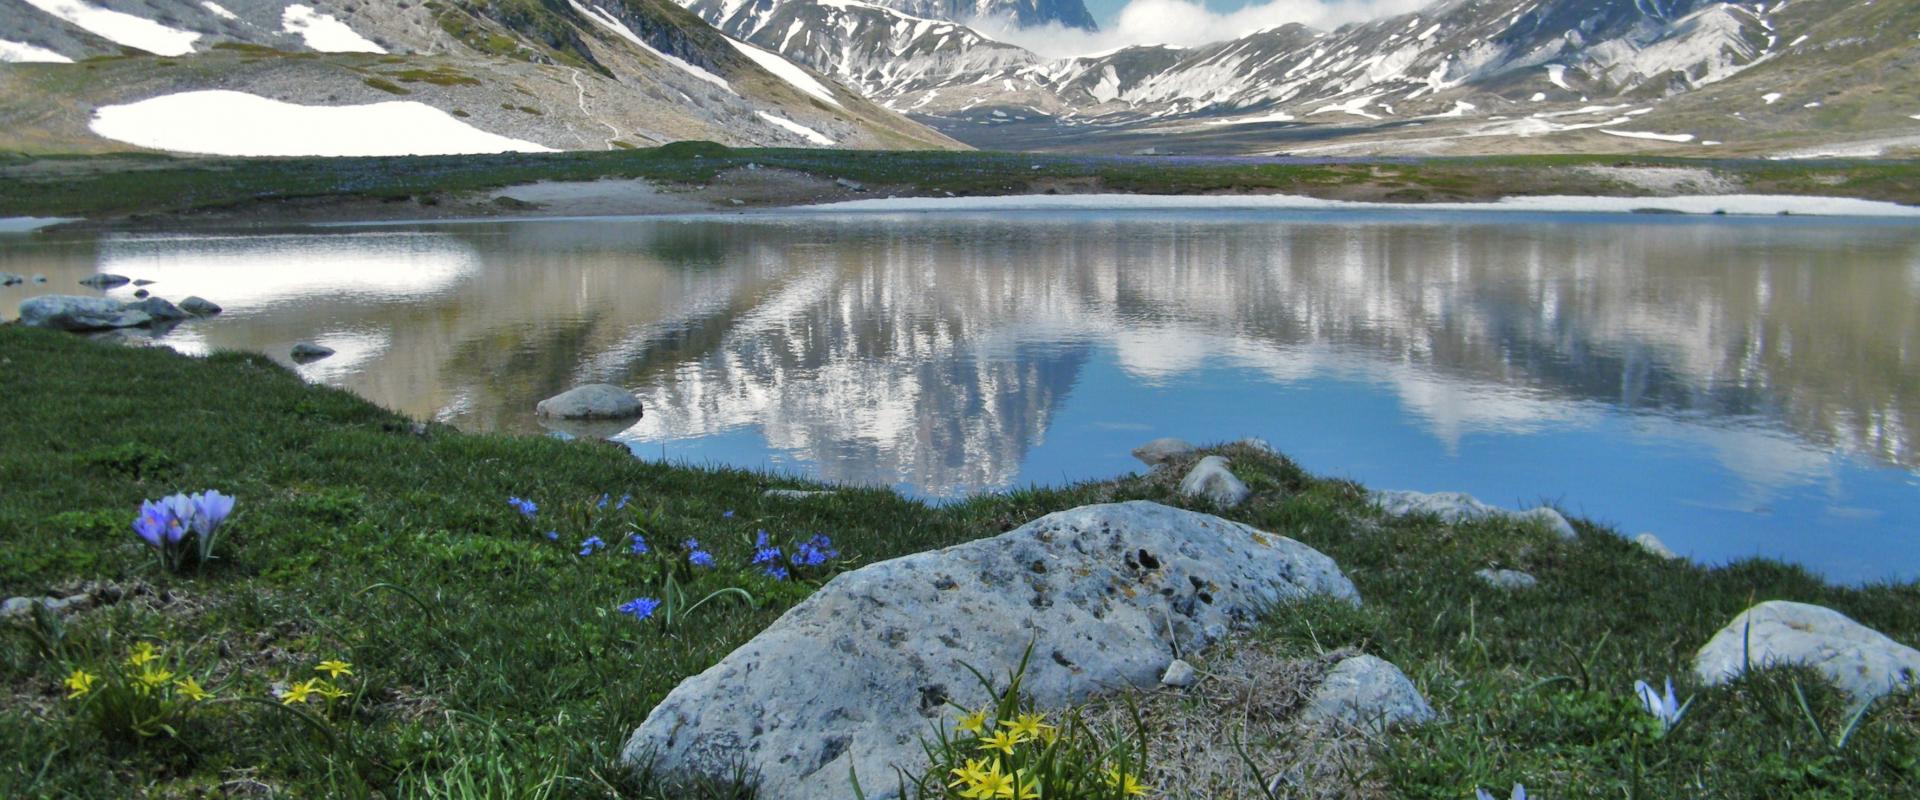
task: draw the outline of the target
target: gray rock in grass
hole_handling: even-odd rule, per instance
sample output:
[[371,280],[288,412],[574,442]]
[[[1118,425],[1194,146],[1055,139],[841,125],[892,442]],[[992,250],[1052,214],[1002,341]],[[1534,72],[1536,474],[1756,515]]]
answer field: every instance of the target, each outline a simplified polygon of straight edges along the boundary
[[630,419],[642,416],[642,404],[626,389],[608,384],[590,384],[574,388],[538,403],[535,410],[539,416],[563,419],[609,420]]
[[1199,460],[1189,471],[1180,484],[1179,490],[1182,495],[1193,497],[1204,497],[1222,507],[1232,507],[1244,502],[1252,493],[1228,468],[1228,460],[1220,456],[1208,456]]
[[1314,724],[1334,724],[1352,727],[1377,736],[1396,726],[1424,724],[1435,716],[1432,708],[1413,684],[1397,666],[1378,657],[1362,654],[1342,660],[1329,671],[1310,697],[1300,716],[1300,720]]
[[1814,669],[1859,702],[1867,702],[1890,692],[1912,689],[1920,679],[1920,653],[1832,609],[1812,604],[1775,600],[1760,603],[1742,612],[1716,634],[1695,654],[1694,672],[1706,685],[1718,685],[1742,676],[1749,668],[1760,669],[1778,666],[1799,666]]
[[1190,687],[1198,681],[1198,673],[1191,664],[1181,659],[1174,659],[1167,666],[1159,680],[1162,685],[1175,688],[1183,688]]
[[1475,573],[1476,577],[1488,584],[1497,588],[1512,590],[1527,589],[1535,587],[1539,581],[1529,573],[1507,569],[1482,569]]
[[1644,551],[1665,560],[1675,560],[1680,557],[1663,543],[1658,537],[1651,533],[1641,533],[1632,539],[1633,543]]
[[925,767],[921,741],[958,717],[953,707],[980,708],[990,697],[968,669],[1004,677],[1033,645],[1023,687],[1038,707],[1055,711],[1105,691],[1159,685],[1172,651],[1196,652],[1230,629],[1245,629],[1280,604],[1323,595],[1358,602],[1356,591],[1330,558],[1298,542],[1212,516],[1139,501],[1079,508],[1048,515],[1003,535],[882,562],[839,575],[716,665],[680,684],[651,713],[625,744],[621,759],[630,766],[649,765],[668,776],[724,778],[741,766],[759,776],[762,800],[850,797],[850,769],[871,798],[897,798],[895,766],[912,773]]
[[1525,511],[1515,511],[1488,505],[1465,493],[1453,492],[1426,493],[1401,490],[1376,490],[1370,495],[1373,502],[1390,516],[1432,515],[1449,524],[1457,524],[1492,517],[1503,517],[1517,521],[1539,524],[1563,538],[1571,539],[1577,535],[1570,523],[1558,511],[1544,506]]

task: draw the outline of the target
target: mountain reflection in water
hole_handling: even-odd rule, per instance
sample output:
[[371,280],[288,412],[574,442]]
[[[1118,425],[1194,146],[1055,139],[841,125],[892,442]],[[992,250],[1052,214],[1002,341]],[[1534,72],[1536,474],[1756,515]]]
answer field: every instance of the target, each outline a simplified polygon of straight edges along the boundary
[[1911,534],[1920,511],[1913,426],[1920,409],[1920,225],[1863,221],[1464,214],[1048,213],[524,222],[269,236],[0,239],[0,271],[49,274],[53,292],[96,270],[152,279],[160,296],[204,295],[229,309],[220,319],[183,326],[160,340],[187,351],[237,347],[281,354],[304,338],[342,351],[299,370],[402,411],[476,430],[537,431],[532,404],[575,383],[604,380],[634,389],[647,416],[618,437],[644,456],[761,467],[938,497],[1105,476],[1133,469],[1127,449],[1162,434],[1202,441],[1260,435],[1313,470],[1391,488],[1460,489],[1506,505],[1548,499],[1712,561],[1758,553],[1798,560],[1843,581],[1920,574]]

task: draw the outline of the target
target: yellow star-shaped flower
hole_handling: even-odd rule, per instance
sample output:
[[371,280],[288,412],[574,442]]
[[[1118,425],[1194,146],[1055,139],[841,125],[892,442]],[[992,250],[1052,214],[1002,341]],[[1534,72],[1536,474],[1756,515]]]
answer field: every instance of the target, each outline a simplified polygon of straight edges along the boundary
[[75,669],[63,682],[64,687],[68,690],[67,699],[75,699],[81,697],[89,693],[98,677],[81,669]]
[[149,642],[140,642],[128,658],[126,663],[131,666],[139,667],[161,658],[161,652]]
[[962,786],[972,787],[980,782],[988,769],[986,759],[967,759],[961,767],[955,768],[951,772],[955,779],[949,783],[949,788],[958,788]]
[[194,677],[188,676],[175,681],[176,690],[180,696],[194,702],[200,702],[210,699],[213,695],[202,688]]
[[1024,740],[1029,740],[1039,738],[1043,729],[1047,727],[1044,715],[1029,713],[1023,713],[1012,721],[1001,721],[1001,726],[1008,729]]
[[1015,746],[1026,740],[1015,732],[1002,729],[978,739],[978,747],[983,750],[996,750],[1006,755],[1011,755]]
[[1118,769],[1111,769],[1108,774],[1108,783],[1110,787],[1120,790],[1125,796],[1137,796],[1146,795],[1147,789],[1139,781],[1137,776],[1123,772]]
[[316,692],[319,681],[316,679],[292,684],[281,697],[282,703],[286,705],[293,705],[306,702],[310,696]]
[[352,675],[351,663],[337,659],[331,659],[322,662],[315,667],[315,671],[326,673],[330,679],[337,679],[343,675]]
[[981,710],[963,716],[956,722],[956,731],[971,733],[978,735],[984,732],[987,711]]
[[967,789],[959,793],[960,797],[972,800],[991,800],[1009,796],[1013,788],[1013,779],[1000,771],[1000,765],[996,762],[991,770],[981,775],[979,780]]

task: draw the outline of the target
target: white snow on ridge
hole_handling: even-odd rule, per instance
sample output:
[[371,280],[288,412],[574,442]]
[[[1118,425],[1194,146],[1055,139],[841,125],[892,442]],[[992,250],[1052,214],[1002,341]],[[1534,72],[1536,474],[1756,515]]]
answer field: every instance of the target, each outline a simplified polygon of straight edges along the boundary
[[757,115],[769,122],[784,129],[801,136],[818,145],[827,146],[835,145],[836,141],[821,133],[801,124],[764,111],[755,111]]
[[1611,130],[1613,129],[1604,129],[1600,132],[1619,137],[1652,140],[1679,143],[1685,143],[1693,141],[1696,137],[1692,134],[1665,134],[1650,132]]
[[652,46],[617,18],[599,6],[589,7],[575,0],[569,0],[569,4],[578,12],[615,34],[627,40],[657,58],[701,80],[714,85],[732,94],[737,94],[729,82],[722,77],[678,57],[665,53]]
[[212,14],[227,20],[238,20],[237,15],[212,0],[203,0],[200,5]]
[[783,212],[800,214],[852,212],[954,212],[1072,210],[1280,210],[1489,212],[1580,213],[1621,214],[1650,209],[1705,215],[1715,214],[1773,216],[1786,212],[1799,215],[1885,217],[1920,219],[1920,207],[1851,198],[1781,195],[1704,195],[1669,197],[1618,197],[1566,196],[1509,197],[1493,202],[1417,203],[1378,203],[1332,200],[1293,195],[1157,195],[1091,194],[1083,195],[1030,195],[942,198],[880,198],[808,206]]
[[240,92],[216,90],[183,92],[97,110],[89,128],[102,137],[157,150],[231,156],[376,156],[473,154],[507,152],[552,152],[551,148],[482,131],[432,106],[408,100],[349,106],[303,106]]
[[1767,105],[1771,105],[1778,101],[1783,95],[1777,92],[1772,92],[1762,95],[1762,99]]
[[1296,119],[1293,115],[1285,112],[1277,111],[1263,115],[1215,120],[1210,120],[1204,123],[1209,126],[1220,126],[1292,121]]
[[96,7],[80,0],[22,0],[38,9],[112,42],[163,56],[178,56],[193,52],[193,43],[201,37],[200,33],[177,29],[138,16]]
[[844,108],[831,89],[782,56],[728,37],[729,43],[760,66],[791,85],[836,107]]
[[319,13],[309,6],[296,4],[286,8],[281,18],[284,32],[301,36],[307,46],[315,51],[333,53],[388,53],[383,47],[359,34],[344,22],[330,15]]
[[1566,66],[1558,64],[1550,64],[1546,66],[1549,81],[1558,88],[1570,90],[1571,88],[1565,81]]
[[0,62],[7,63],[72,63],[72,59],[57,52],[24,43],[0,40]]

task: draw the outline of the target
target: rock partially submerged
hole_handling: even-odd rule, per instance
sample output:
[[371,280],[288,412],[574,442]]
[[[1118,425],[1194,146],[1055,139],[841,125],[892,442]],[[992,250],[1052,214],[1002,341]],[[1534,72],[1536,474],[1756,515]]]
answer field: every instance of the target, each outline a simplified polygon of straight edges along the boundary
[[80,280],[79,284],[87,287],[99,289],[107,289],[125,285],[131,281],[126,276],[108,273],[99,273]]
[[1706,685],[1718,685],[1743,675],[1750,668],[1802,665],[1820,673],[1859,702],[1866,702],[1892,691],[1910,689],[1920,680],[1920,653],[1834,610],[1817,605],[1777,600],[1760,603],[1738,615],[1703,646],[1694,659],[1694,672]]
[[299,363],[306,363],[323,359],[335,354],[335,349],[305,341],[294,344],[289,352],[290,358]]
[[149,296],[123,306],[127,310],[145,313],[156,323],[176,322],[187,319],[190,315],[169,301],[162,298]]
[[1396,665],[1374,656],[1362,654],[1343,659],[1328,672],[1301,712],[1301,719],[1309,723],[1348,726],[1377,736],[1396,726],[1424,724],[1435,716],[1432,708],[1412,683]]
[[198,296],[190,296],[179,303],[179,308],[188,314],[200,317],[219,315],[223,310],[219,305]]
[[1537,523],[1551,530],[1561,537],[1571,539],[1577,535],[1570,523],[1558,511],[1544,506],[1525,511],[1515,511],[1488,505],[1465,493],[1453,492],[1426,493],[1400,490],[1381,490],[1370,493],[1372,501],[1391,516],[1432,515],[1451,525],[1492,517],[1505,517],[1516,521]]
[[154,321],[153,317],[143,311],[128,308],[118,301],[106,298],[59,295],[46,295],[25,300],[18,306],[21,325],[74,332],[82,332],[137,327],[150,324]]
[[765,800],[850,796],[849,770],[860,777],[871,798],[895,797],[894,766],[913,771],[926,763],[920,742],[953,714],[948,702],[979,707],[989,698],[967,667],[1001,677],[1014,668],[1030,642],[1034,650],[1023,687],[1042,708],[1058,709],[1105,690],[1157,686],[1173,654],[1194,652],[1284,602],[1322,595],[1359,602],[1354,588],[1330,558],[1298,542],[1222,519],[1144,501],[1085,507],[1049,515],[1004,535],[874,564],[840,575],[716,665],[680,684],[657,706],[624,746],[622,759],[631,766],[649,764],[668,775],[725,778],[741,766],[758,776]]
[[589,384],[572,389],[542,401],[535,406],[538,416],[572,420],[617,420],[638,418],[644,413],[640,401],[624,388],[607,384]]
[[17,274],[0,272],[0,286],[11,286],[26,283],[26,277]]
[[1220,456],[1208,456],[1199,460],[1184,477],[1179,488],[1181,494],[1190,497],[1203,497],[1224,508],[1236,506],[1243,502],[1251,495],[1251,491],[1228,469],[1228,460]]
[[1195,446],[1185,440],[1172,437],[1165,437],[1148,442],[1130,451],[1134,457],[1151,467],[1158,466],[1165,462],[1193,454],[1196,450]]

